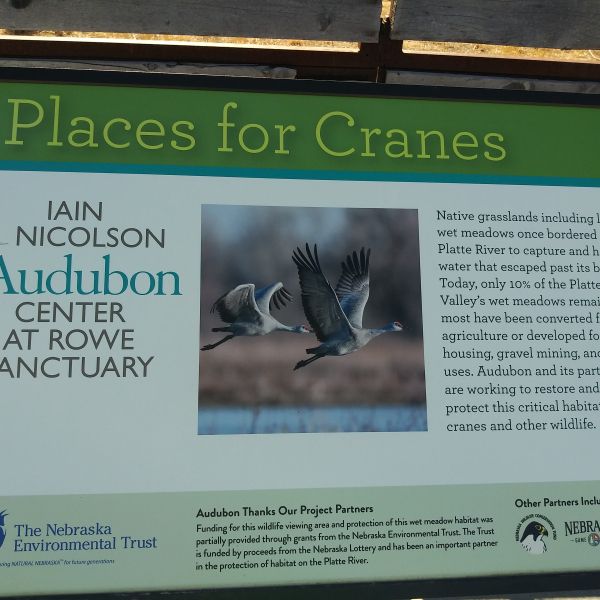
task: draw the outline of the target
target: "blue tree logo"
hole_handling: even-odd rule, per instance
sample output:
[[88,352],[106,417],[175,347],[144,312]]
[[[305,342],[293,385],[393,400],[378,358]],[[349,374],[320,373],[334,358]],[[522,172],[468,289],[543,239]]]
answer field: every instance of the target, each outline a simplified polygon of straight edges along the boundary
[[4,510],[0,513],[0,548],[1,548],[4,542],[6,534],[5,527],[5,517],[6,517],[8,513]]

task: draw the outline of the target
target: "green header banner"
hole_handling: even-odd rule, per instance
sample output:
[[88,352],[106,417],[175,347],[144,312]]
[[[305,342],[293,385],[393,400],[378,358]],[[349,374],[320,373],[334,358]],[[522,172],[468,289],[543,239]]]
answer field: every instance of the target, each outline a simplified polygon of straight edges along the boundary
[[280,93],[120,87],[46,83],[3,83],[0,88],[0,160],[39,163],[104,164],[165,169],[270,169],[290,171],[327,171],[350,175],[368,172],[379,178],[392,179],[410,174],[436,174],[464,176],[597,179],[599,174],[600,139],[595,133],[600,126],[600,111],[595,107],[584,107],[434,99],[383,98]]

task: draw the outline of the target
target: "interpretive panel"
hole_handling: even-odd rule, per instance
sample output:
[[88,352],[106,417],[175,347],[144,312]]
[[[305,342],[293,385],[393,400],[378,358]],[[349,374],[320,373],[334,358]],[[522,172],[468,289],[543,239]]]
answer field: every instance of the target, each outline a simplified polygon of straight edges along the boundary
[[600,553],[600,486],[596,464],[600,410],[600,111],[543,97],[520,105],[506,97],[481,100],[402,97],[403,88],[330,88],[325,86],[247,89],[228,80],[177,82],[179,86],[0,82],[0,394],[2,474],[0,489],[0,595],[146,591],[371,582],[399,582],[597,572]]

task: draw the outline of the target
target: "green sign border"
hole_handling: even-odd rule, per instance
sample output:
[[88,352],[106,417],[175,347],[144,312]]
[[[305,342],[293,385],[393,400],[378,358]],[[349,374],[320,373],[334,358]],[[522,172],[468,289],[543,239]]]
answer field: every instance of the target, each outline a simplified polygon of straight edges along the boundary
[[[384,181],[399,181],[600,187],[600,96],[582,94],[439,88],[377,84],[264,80],[201,76],[3,68],[0,74],[0,170],[157,174],[172,175]],[[341,156],[323,156],[323,168],[300,161],[291,167],[266,161],[263,166],[251,161],[228,165],[206,159],[199,164],[179,164],[175,161],[95,160],[88,155],[84,160],[73,160],[73,153],[15,152],[16,145],[3,145],[1,140],[12,139],[2,88],[6,86],[39,86],[47,95],[57,89],[80,91],[82,85],[99,97],[109,88],[116,94],[160,93],[187,94],[197,92],[222,92],[237,100],[239,94],[268,94],[278,99],[302,97],[303,103],[316,98],[343,101],[337,111],[328,106],[325,111],[349,114],[352,107],[396,99],[416,105],[420,102],[461,108],[472,114],[474,108],[485,108],[484,113],[498,111],[504,119],[497,128],[503,136],[502,128],[519,110],[533,117],[537,111],[546,120],[554,118],[515,163],[496,169],[472,169],[470,160],[451,164],[453,168],[426,169],[394,168],[374,162],[370,170],[363,161],[340,163]],[[596,572],[574,572],[549,574],[387,582],[266,587],[172,592],[168,597],[177,599],[202,598],[303,599],[309,597],[315,600],[363,596],[373,598],[466,596],[470,595],[557,592],[600,589],[600,570]],[[77,597],[102,599],[135,598],[138,594],[78,594]],[[459,152],[470,153],[469,136],[462,136],[458,144]],[[507,160],[518,144],[508,135]],[[164,592],[143,592],[147,598],[164,598]],[[365,128],[389,128],[388,115],[383,127],[370,121]],[[349,122],[343,114],[332,117],[338,125]],[[224,132],[217,127],[211,139],[214,150],[218,135]],[[537,166],[528,174],[528,156]],[[315,150],[314,139],[305,143]],[[104,108],[94,115],[100,120]],[[456,165],[465,167],[463,173]]]

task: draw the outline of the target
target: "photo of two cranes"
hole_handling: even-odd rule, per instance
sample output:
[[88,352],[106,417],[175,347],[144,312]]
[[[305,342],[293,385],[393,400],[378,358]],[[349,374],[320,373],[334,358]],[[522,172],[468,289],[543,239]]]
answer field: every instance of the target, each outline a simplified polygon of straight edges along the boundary
[[198,434],[299,433],[391,431],[425,431],[427,427],[417,209],[323,208],[207,204],[202,207],[200,367],[198,421]]

